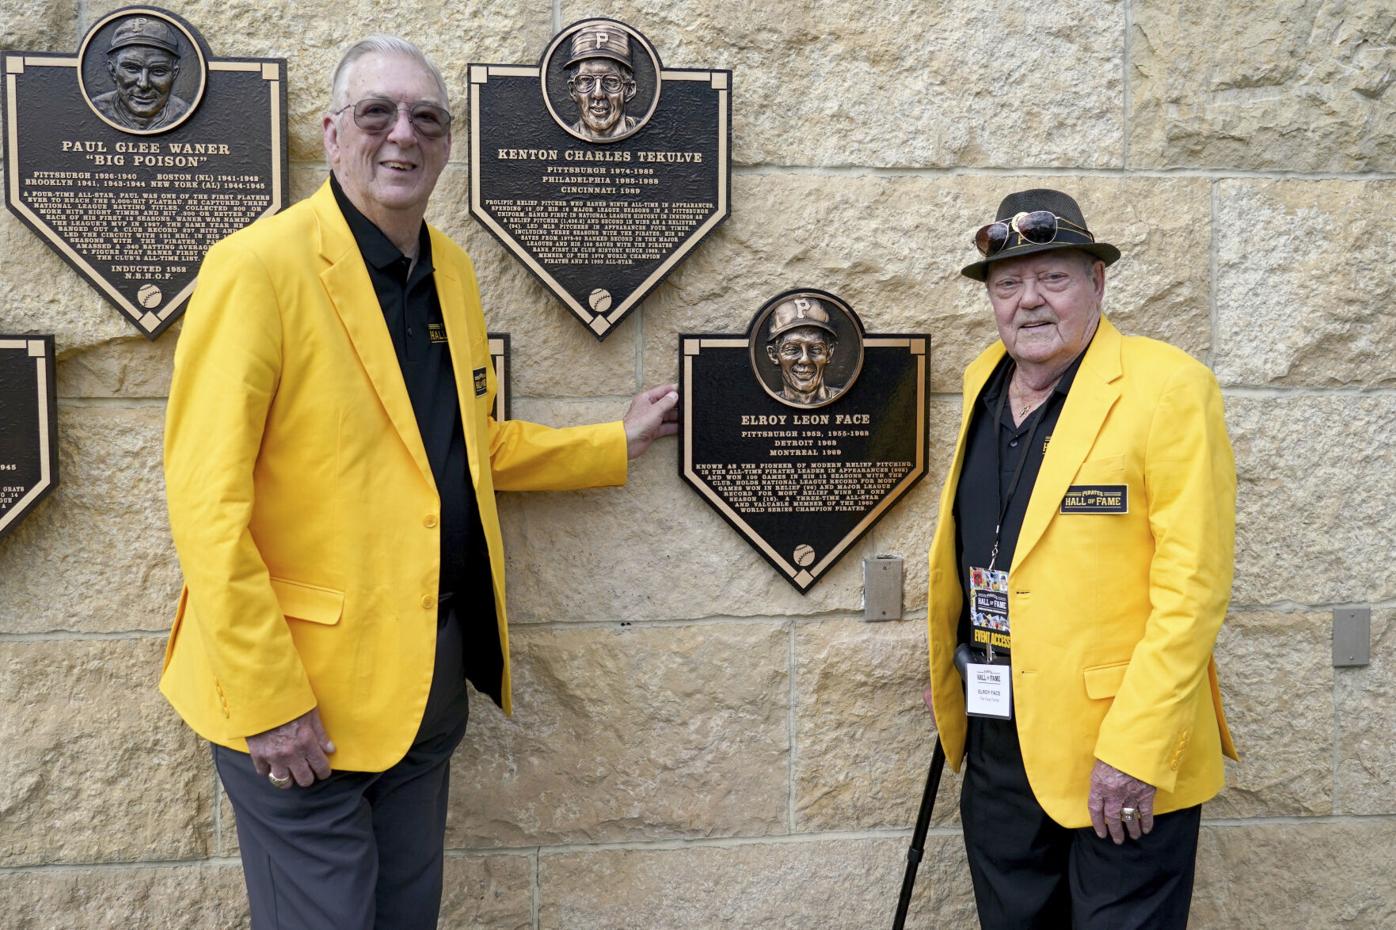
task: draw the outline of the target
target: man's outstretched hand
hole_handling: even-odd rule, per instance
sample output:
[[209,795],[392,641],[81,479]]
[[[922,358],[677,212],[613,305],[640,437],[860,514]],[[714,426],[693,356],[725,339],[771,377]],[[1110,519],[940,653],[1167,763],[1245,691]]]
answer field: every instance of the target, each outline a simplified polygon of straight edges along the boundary
[[301,787],[308,787],[317,780],[330,777],[331,769],[327,755],[335,751],[334,743],[327,737],[316,707],[279,727],[245,738],[257,774],[264,776],[272,775],[273,784],[289,776]]
[[627,441],[627,457],[632,460],[643,454],[657,438],[676,434],[678,427],[678,414],[677,407],[679,399],[676,384],[665,384],[642,391],[633,398],[623,420]]

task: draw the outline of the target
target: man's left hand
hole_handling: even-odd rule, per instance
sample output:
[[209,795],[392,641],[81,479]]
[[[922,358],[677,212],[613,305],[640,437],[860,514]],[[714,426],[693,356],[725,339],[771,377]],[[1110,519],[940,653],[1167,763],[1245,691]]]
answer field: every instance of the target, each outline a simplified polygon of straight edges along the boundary
[[624,418],[628,458],[632,460],[644,453],[657,438],[676,434],[678,428],[678,417],[677,406],[679,398],[676,384],[665,384],[645,390],[634,397]]
[[[1097,837],[1104,839],[1108,833],[1115,844],[1122,844],[1126,833],[1135,840],[1150,832],[1153,826],[1153,806],[1156,788],[1097,759],[1091,777],[1088,805],[1092,823]],[[1136,813],[1128,822],[1122,822],[1123,808],[1132,808]]]

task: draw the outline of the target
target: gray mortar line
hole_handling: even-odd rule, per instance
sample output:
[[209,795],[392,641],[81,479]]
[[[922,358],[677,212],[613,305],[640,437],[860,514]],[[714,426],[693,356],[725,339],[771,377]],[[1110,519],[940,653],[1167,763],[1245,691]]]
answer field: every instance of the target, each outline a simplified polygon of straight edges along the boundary
[[541,857],[539,853],[539,849],[535,847],[529,857],[531,868],[531,912],[532,930],[540,930],[541,912]]
[[1130,87],[1131,41],[1133,21],[1131,0],[1125,0],[1123,4],[1122,77],[1122,151],[1121,166],[1122,170],[1129,171],[1130,132],[1132,115]]
[[1247,169],[1219,167],[1205,168],[1098,168],[1026,165],[1007,167],[975,166],[946,166],[888,167],[845,165],[816,166],[804,165],[745,164],[732,166],[732,173],[755,176],[784,174],[806,176],[851,177],[997,177],[1040,176],[1124,178],[1190,178],[1324,181],[1396,181],[1396,172],[1314,172]]
[[1210,337],[1206,363],[1215,371],[1219,355],[1218,338],[1218,289],[1219,283],[1218,266],[1218,223],[1217,212],[1219,195],[1217,190],[1219,181],[1213,180],[1209,186],[1209,216],[1210,222],[1209,251],[1209,311]]
[[1353,386],[1299,386],[1293,387],[1273,386],[1232,385],[1222,384],[1222,394],[1245,398],[1270,399],[1290,397],[1358,397],[1362,396],[1385,397],[1396,396],[1396,387],[1378,386],[1371,387]]
[[[166,396],[107,396],[89,397],[58,394],[60,405],[72,408],[163,408],[167,402]],[[63,365],[63,360],[59,359],[59,365]]]
[[[651,841],[628,841],[609,843],[569,844],[468,849],[455,848],[445,851],[448,857],[454,859],[563,855],[633,851],[677,851],[693,848],[740,848],[765,845],[795,845],[847,841],[905,840],[914,832],[908,828],[854,831],[832,831],[792,835],[748,836],[717,838],[694,837]],[[241,867],[240,859],[231,855],[195,859],[62,863],[36,865],[0,866],[0,875],[21,875],[41,872],[78,873],[92,871],[127,872],[153,868],[162,869],[194,868],[205,869]],[[1396,813],[1303,816],[1275,815],[1250,818],[1204,818],[1201,827],[1226,830],[1265,827],[1322,826],[1352,824],[1396,824]],[[928,832],[928,837],[947,838],[961,836],[960,827],[932,826]]]
[[788,692],[787,725],[788,752],[787,757],[787,830],[791,835],[795,835],[796,802],[795,804],[797,751],[796,734],[796,703],[797,699],[796,678],[796,627],[795,618],[791,616],[788,620]]
[[0,632],[0,642],[11,643],[39,643],[73,641],[130,641],[163,639],[168,637],[170,631],[166,628],[161,630],[141,631],[120,631],[116,632],[96,631],[87,632],[79,631],[59,630],[15,633],[9,632]]

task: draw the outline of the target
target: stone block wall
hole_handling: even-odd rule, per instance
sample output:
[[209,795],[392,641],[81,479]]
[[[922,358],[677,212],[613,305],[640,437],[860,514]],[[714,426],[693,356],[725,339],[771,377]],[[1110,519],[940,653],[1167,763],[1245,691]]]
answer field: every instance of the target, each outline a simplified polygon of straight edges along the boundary
[[[338,50],[368,31],[395,30],[421,43],[459,93],[469,61],[532,62],[559,27],[588,15],[612,15],[646,32],[667,64],[734,70],[733,216],[602,345],[597,343],[466,214],[465,146],[459,143],[429,215],[474,254],[491,329],[513,333],[516,415],[555,424],[615,418],[640,386],[673,378],[678,331],[738,331],[767,296],[799,284],[842,294],[874,330],[933,334],[932,471],[807,597],[796,594],[677,478],[672,442],[640,461],[626,489],[503,497],[514,631],[517,714],[507,720],[480,698],[454,767],[443,927],[530,930],[879,927],[890,923],[932,741],[924,707],[926,550],[958,416],[960,369],[995,334],[981,290],[956,273],[972,254],[968,235],[1010,190],[1041,184],[1075,192],[1094,228],[1126,254],[1109,276],[1106,311],[1127,331],[1166,338],[1212,365],[1224,387],[1239,476],[1237,571],[1230,616],[1216,647],[1234,731],[1245,757],[1204,815],[1194,927],[1395,927],[1396,729],[1396,409],[1396,104],[1396,14],[1384,0],[1063,0],[1057,3],[951,0],[941,3],[499,0],[386,8],[366,0],[165,0],[204,33],[217,54],[288,58],[293,196],[305,197],[324,177],[317,122]],[[165,705],[154,684],[181,577],[166,525],[160,462],[162,420],[177,329],[150,345],[8,212],[0,215],[0,331],[57,334],[62,485],[0,548],[0,925],[16,928],[243,928],[247,920],[231,814],[203,746]],[[912,927],[972,927],[972,901],[955,814],[958,779],[946,777],[913,910]],[[0,0],[0,48],[69,51],[116,0]],[[861,559],[878,553],[906,558],[906,619],[877,625],[861,621]],[[1334,606],[1373,606],[1372,664],[1334,670],[1329,650]]]

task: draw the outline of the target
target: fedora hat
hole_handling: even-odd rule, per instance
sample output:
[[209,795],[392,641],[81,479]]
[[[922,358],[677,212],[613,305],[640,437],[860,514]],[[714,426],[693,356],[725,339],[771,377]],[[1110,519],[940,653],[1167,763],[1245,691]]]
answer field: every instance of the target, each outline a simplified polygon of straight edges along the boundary
[[[995,231],[1004,235],[1004,244],[996,251],[961,269],[961,274],[975,280],[984,281],[990,263],[1052,250],[1075,249],[1087,252],[1109,265],[1120,259],[1121,252],[1111,244],[1097,241],[1089,230],[1079,206],[1073,198],[1060,191],[1049,189],[1031,189],[1010,194],[1002,200],[996,213],[994,224],[1003,224],[1004,228]],[[1027,236],[1017,227],[1020,217],[1041,211],[1049,212],[1057,218],[1055,231],[1048,229],[1044,235],[1052,235],[1048,241],[1032,241],[1033,236]]]

